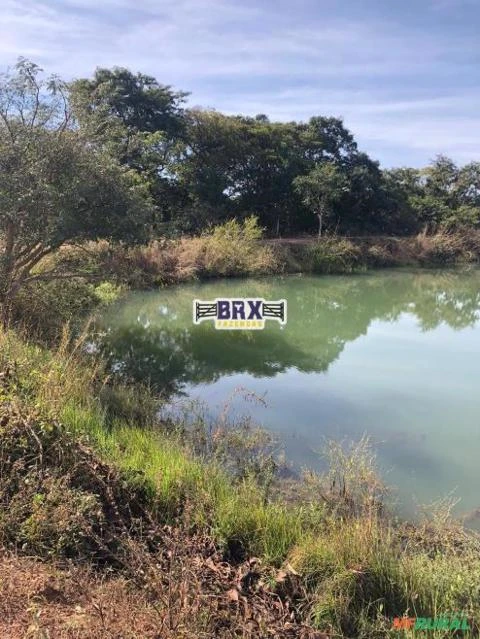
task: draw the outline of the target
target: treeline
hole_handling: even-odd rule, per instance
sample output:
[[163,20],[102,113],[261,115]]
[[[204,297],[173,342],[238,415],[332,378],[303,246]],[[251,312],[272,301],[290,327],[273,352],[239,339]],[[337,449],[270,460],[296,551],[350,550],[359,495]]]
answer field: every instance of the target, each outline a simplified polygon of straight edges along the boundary
[[185,108],[186,94],[160,84],[153,78],[118,68],[97,70],[92,78],[67,83],[56,77],[45,77],[40,67],[22,58],[11,72],[0,77],[0,305],[5,323],[11,301],[24,284],[56,277],[69,277],[69,273],[44,266],[62,245],[103,238],[125,244],[190,233],[196,234],[235,217],[241,221],[254,216],[271,237],[304,233],[406,235],[419,232],[454,231],[478,226],[480,217],[480,163],[472,163],[460,168],[443,155],[424,170],[408,169],[383,170],[366,153],[360,152],[352,135],[338,118],[315,116],[307,122],[271,123],[266,116],[227,116],[214,111]]
[[78,80],[70,85],[72,105],[80,126],[93,132],[97,140],[111,149],[121,162],[134,169],[147,181],[156,207],[155,220],[158,230],[173,232],[195,232],[234,216],[241,218],[255,214],[271,236],[325,231],[343,234],[405,234],[478,225],[480,218],[480,162],[473,162],[461,168],[445,156],[440,156],[426,169],[405,168],[385,170],[358,147],[352,134],[336,117],[314,116],[307,122],[271,122],[265,114],[254,117],[224,115],[216,111],[185,108],[185,94],[158,83],[154,78],[117,68],[97,70],[92,79]]

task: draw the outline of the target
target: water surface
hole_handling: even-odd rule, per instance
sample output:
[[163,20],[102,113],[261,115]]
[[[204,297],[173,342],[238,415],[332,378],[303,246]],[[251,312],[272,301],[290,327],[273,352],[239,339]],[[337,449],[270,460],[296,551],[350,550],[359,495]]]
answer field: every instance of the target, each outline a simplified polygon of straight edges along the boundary
[[[217,281],[131,295],[110,309],[101,320],[105,347],[117,370],[168,391],[173,399],[180,395],[203,400],[214,414],[240,386],[265,398],[266,405],[245,402],[237,395],[232,404],[233,411],[251,414],[259,423],[279,434],[288,456],[298,466],[320,467],[319,452],[325,437],[358,439],[366,432],[375,443],[386,482],[397,487],[399,498],[406,508],[430,501],[453,490],[460,498],[463,513],[480,507],[480,495],[477,490],[480,477],[480,271],[394,271],[350,276],[290,276],[283,278]],[[207,300],[222,297],[258,297],[288,300],[288,324],[284,327],[269,321],[264,331],[215,331],[212,324],[192,325],[192,299],[197,298]]]

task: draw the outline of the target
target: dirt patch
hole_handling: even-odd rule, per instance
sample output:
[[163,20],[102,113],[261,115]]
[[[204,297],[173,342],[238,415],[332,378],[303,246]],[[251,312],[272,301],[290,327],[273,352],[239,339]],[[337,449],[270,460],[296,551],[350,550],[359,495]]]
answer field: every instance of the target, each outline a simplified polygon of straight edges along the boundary
[[[157,575],[150,574],[150,587],[142,589],[132,580],[122,576],[96,572],[90,568],[76,565],[57,564],[4,553],[0,558],[0,636],[4,639],[106,639],[198,639],[269,638],[324,639],[325,635],[295,622],[295,615],[281,596],[263,588],[259,567],[250,561],[236,568],[221,562],[214,554],[207,557],[196,549],[187,563],[184,553],[174,554],[169,547],[170,565],[157,566]],[[281,573],[281,579],[285,582],[285,573]]]

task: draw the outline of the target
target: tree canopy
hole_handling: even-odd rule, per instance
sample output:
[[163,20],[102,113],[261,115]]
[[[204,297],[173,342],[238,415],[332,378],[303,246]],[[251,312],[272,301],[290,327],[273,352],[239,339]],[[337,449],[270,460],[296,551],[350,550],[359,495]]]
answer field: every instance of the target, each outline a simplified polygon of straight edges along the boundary
[[0,302],[4,311],[8,313],[8,301],[23,284],[32,280],[61,276],[53,270],[35,274],[34,270],[40,260],[66,243],[101,238],[135,241],[147,237],[147,223],[150,204],[141,180],[136,172],[120,164],[102,148],[95,148],[79,127],[75,127],[70,112],[66,86],[57,77],[42,79],[40,69],[31,62],[22,59],[17,65],[13,74],[5,75],[0,85],[0,240],[3,244],[0,259]]
[[382,170],[377,162],[359,149],[353,135],[339,118],[315,115],[307,122],[272,122],[264,113],[253,117],[223,114],[216,111],[185,107],[186,93],[161,84],[153,78],[121,68],[97,69],[92,79],[80,79],[70,85],[71,98],[80,126],[102,145],[114,151],[121,162],[136,170],[148,185],[156,206],[156,229],[174,233],[195,232],[233,216],[240,218],[255,214],[270,235],[280,235],[316,232],[322,208],[322,231],[350,234],[409,234],[427,228],[432,231],[479,225],[479,163],[459,167],[441,155],[424,169]]

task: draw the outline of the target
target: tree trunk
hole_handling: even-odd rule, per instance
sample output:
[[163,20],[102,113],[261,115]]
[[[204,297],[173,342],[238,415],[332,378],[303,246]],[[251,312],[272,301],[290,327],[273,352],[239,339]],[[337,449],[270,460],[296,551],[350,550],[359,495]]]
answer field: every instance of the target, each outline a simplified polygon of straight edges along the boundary
[[14,255],[13,255],[15,240],[15,228],[13,223],[10,219],[6,224],[5,242],[3,259],[0,258],[0,277],[2,281],[0,283],[0,320],[1,326],[5,329],[7,328],[10,320],[11,308],[11,304],[10,293],[12,285],[12,280],[14,265]]
[[317,213],[317,217],[319,222],[318,237],[320,238],[322,235],[322,229],[323,217],[323,213],[319,212],[321,213]]
[[10,324],[11,314],[11,302],[10,297],[7,291],[2,290],[0,293],[0,327],[6,330]]

